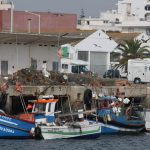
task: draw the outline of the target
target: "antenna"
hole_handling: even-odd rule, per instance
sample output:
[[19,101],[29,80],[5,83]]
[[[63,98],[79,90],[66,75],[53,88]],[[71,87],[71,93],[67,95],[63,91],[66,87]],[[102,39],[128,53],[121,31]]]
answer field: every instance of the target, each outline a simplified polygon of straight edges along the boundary
[[80,18],[84,18],[85,17],[85,13],[83,8],[82,7],[81,12]]

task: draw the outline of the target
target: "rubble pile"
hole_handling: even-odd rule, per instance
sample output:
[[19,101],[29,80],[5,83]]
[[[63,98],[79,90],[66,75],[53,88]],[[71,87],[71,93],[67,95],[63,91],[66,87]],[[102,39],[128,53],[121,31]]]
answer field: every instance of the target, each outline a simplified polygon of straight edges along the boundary
[[19,70],[13,74],[12,79],[11,77],[8,81],[9,85],[15,85],[17,81],[18,81],[24,85],[47,85],[51,84],[51,83],[50,79],[45,77],[44,75],[43,77],[42,71],[40,71],[29,69],[22,69],[20,70]]
[[82,74],[64,74],[57,72],[51,71],[49,77],[45,77],[42,72],[43,71],[34,70],[30,69],[26,68],[28,69],[22,69],[13,74],[13,76],[12,77],[8,79],[8,84],[11,85],[15,85],[18,80],[22,85],[31,85],[35,86],[42,85],[76,85],[95,85],[99,86],[103,84],[101,79],[100,78],[96,78],[90,75]]

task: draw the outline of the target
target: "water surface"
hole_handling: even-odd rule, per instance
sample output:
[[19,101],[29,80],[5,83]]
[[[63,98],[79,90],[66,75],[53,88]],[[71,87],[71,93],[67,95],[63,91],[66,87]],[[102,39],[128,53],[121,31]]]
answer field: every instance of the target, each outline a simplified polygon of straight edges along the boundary
[[101,135],[98,139],[90,140],[75,140],[71,139],[61,140],[62,139],[56,140],[11,140],[1,139],[0,142],[0,150],[150,150],[150,134],[148,133],[140,133],[142,134],[130,135]]

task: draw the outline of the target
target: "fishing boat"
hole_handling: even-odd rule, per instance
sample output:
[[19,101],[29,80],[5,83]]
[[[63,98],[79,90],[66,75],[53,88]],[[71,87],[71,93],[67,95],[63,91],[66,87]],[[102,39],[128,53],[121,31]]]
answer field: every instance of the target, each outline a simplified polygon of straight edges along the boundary
[[91,120],[95,120],[95,116],[97,116],[98,121],[101,126],[101,134],[105,134],[122,133],[137,133],[143,131],[145,128],[145,122],[143,112],[144,112],[142,106],[137,104],[133,103],[133,101],[126,98],[123,99],[114,97],[113,98],[106,96],[104,97],[103,97],[96,99],[97,106],[97,110],[95,114],[90,115],[87,117]]
[[[57,112],[54,112],[55,107],[55,103],[59,100],[52,98],[54,97],[47,96],[39,100],[34,100],[32,101],[33,105],[32,112],[30,113],[26,112],[15,116],[13,115],[7,115],[2,109],[0,112],[0,138],[33,138],[32,134],[31,133],[31,129],[34,128],[37,123],[43,123],[48,122],[46,123],[53,122],[55,119],[55,113]],[[24,108],[25,110],[25,105]],[[25,104],[24,102],[23,104]]]
[[63,125],[59,125],[61,126],[54,124],[56,123],[50,124],[40,125],[40,124],[32,131],[35,138],[41,138],[46,140],[51,139],[71,139],[69,138],[77,139],[75,138],[84,139],[94,139],[99,137],[100,135],[100,125],[97,123],[93,123],[88,121],[85,121],[81,122],[74,122],[66,123]]
[[[79,138],[83,139],[86,138],[91,139],[98,138],[100,135],[101,125],[100,127],[99,123],[90,121],[84,119],[84,113],[83,109],[78,110],[78,112],[72,112],[70,108],[70,112],[65,114],[61,113],[61,111],[55,112],[54,113],[55,108],[54,110],[55,105],[51,105],[53,104],[49,105],[53,108],[49,109],[53,111],[53,117],[56,112],[58,114],[57,117],[55,115],[55,120],[53,121],[47,122],[47,120],[45,120],[45,122],[38,121],[40,122],[36,122],[36,127],[34,128],[32,128],[31,132],[33,135],[33,137],[40,139],[58,139]],[[43,102],[43,101],[44,100],[40,101]],[[70,103],[69,106],[70,107]]]
[[19,117],[11,116],[1,112],[0,115],[0,138],[27,138],[31,137],[31,136],[30,132],[31,128],[35,126],[34,122],[30,121],[23,120],[18,118]]

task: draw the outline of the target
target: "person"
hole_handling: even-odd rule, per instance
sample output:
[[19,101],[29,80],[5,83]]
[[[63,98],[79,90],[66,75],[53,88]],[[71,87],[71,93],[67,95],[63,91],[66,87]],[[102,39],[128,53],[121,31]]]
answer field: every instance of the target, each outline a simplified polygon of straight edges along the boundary
[[42,72],[45,77],[50,77],[50,74],[47,70],[47,61],[43,61],[42,68]]

